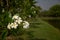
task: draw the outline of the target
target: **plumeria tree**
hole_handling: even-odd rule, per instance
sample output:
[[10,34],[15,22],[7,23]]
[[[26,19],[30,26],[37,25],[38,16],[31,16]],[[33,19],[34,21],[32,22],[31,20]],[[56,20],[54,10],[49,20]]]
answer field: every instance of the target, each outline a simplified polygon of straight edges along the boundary
[[[2,40],[5,40],[6,37],[11,35],[15,36],[15,37],[20,35],[21,36],[22,34],[23,36],[26,31],[24,30],[29,28],[29,22],[28,22],[24,20],[22,20],[22,18],[17,15],[14,15],[11,19],[11,20],[7,25],[3,25],[2,38]],[[24,33],[23,34],[23,32],[24,32]]]
[[[25,20],[26,19],[29,17],[36,17],[37,14],[38,16],[38,12],[39,12],[41,8],[40,7],[35,5],[36,1],[34,0],[0,0],[0,30],[2,31],[0,31],[2,38],[2,40],[5,40],[7,36],[14,35],[15,36],[20,35],[20,36],[24,34],[25,33],[26,33],[28,34],[29,33],[24,30],[28,29],[30,24],[28,24],[30,23]],[[29,35],[31,36],[30,33]]]

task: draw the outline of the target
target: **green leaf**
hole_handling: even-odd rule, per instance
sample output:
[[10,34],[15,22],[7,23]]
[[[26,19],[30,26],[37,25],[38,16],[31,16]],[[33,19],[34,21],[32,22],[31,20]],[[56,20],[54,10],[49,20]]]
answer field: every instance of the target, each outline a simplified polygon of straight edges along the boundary
[[6,31],[8,30],[3,30],[2,35],[2,40],[5,40],[6,37],[8,32]]

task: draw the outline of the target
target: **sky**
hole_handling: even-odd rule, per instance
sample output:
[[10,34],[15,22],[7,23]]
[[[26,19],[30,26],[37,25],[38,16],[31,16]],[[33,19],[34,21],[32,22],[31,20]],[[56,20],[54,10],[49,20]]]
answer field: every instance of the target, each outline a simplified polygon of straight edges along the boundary
[[37,1],[37,5],[39,5],[42,9],[43,10],[47,10],[52,6],[58,4],[60,4],[60,0],[35,0]]

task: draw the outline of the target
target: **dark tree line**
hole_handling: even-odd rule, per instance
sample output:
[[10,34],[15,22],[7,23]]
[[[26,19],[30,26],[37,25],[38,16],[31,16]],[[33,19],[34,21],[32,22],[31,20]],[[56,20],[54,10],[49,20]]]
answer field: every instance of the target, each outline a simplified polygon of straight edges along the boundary
[[53,5],[53,6],[48,9],[50,10],[45,10],[40,13],[40,16],[52,17],[60,17],[60,5]]

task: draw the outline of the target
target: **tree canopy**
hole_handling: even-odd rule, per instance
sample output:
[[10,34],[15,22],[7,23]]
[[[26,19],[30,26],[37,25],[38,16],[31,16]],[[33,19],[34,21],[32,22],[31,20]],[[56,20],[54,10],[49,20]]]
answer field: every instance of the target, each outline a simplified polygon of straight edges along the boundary
[[60,15],[60,5],[56,5],[52,6],[49,10],[51,16],[55,17],[59,17]]
[[38,10],[39,12],[41,8],[39,6],[35,5],[36,3],[36,1],[34,0],[0,0],[0,6],[1,10],[0,8],[1,12],[0,10],[1,13],[3,9],[6,11],[8,11],[12,13],[12,15],[17,14],[15,13],[19,13],[21,17],[22,16],[29,16],[27,15],[36,16],[38,14]]

